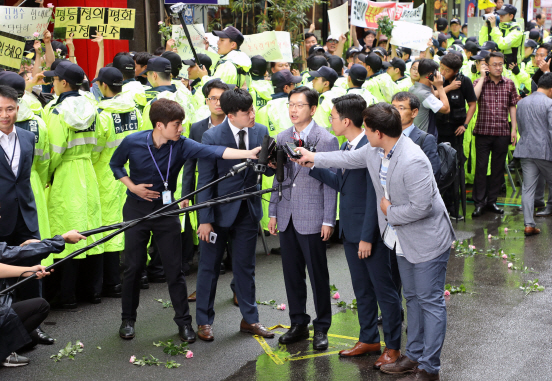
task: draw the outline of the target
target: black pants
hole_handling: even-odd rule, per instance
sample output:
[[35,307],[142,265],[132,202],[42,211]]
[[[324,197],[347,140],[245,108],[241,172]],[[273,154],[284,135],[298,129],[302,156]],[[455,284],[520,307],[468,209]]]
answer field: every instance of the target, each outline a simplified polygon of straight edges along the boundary
[[[488,204],[496,203],[504,178],[505,162],[511,138],[510,136],[501,136],[475,135],[476,159],[476,167],[473,188],[473,200],[476,207],[483,207]],[[487,183],[487,173],[489,157],[492,151],[491,164],[491,175]]]
[[402,283],[398,266],[396,251],[395,249],[394,249],[389,252],[390,257],[391,273],[393,282],[395,286],[402,307]]
[[[72,259],[67,261],[58,268],[47,281],[48,297],[54,296],[52,294],[57,294],[57,302],[70,304],[76,302],[78,297],[84,299],[88,299],[94,295],[101,295],[103,278],[103,254],[97,254],[88,256],[82,259]],[[60,260],[54,260],[55,263]]]
[[103,257],[103,287],[113,287],[117,285],[121,284],[120,274],[119,270],[120,266],[120,252],[104,252]]
[[[179,327],[192,322],[187,299],[187,287],[182,267],[180,223],[178,216],[170,216],[145,221],[126,231],[125,238],[125,266],[122,291],[122,319],[136,320],[140,291],[140,279],[145,268],[147,259],[147,246],[152,232],[155,238],[167,280],[170,296],[175,312],[174,320]],[[141,201],[128,197],[123,208],[123,220],[128,221],[142,217],[163,207],[162,202],[158,201],[149,202]],[[171,209],[178,209],[177,204]]]
[[[10,306],[16,313],[21,321],[27,333],[30,333],[36,329],[45,320],[48,315],[50,310],[50,306],[46,300],[41,298],[33,298],[20,302],[14,303]],[[31,334],[32,343],[28,346],[34,346],[37,344],[35,336]]]
[[[20,209],[18,209],[18,214],[16,218],[15,227],[11,234],[3,236],[0,236],[0,242],[5,242],[9,246],[17,246],[29,239],[41,239],[39,231],[30,231],[27,226],[21,213]],[[25,284],[19,287],[16,292],[16,296],[17,300],[23,300],[42,297],[42,281],[35,279],[25,283]],[[30,267],[39,264],[39,261],[34,262],[31,260],[26,260],[24,261],[20,261],[13,263],[13,265],[20,266],[28,266]],[[12,280],[13,281],[8,282],[10,285],[16,283],[17,278]]]

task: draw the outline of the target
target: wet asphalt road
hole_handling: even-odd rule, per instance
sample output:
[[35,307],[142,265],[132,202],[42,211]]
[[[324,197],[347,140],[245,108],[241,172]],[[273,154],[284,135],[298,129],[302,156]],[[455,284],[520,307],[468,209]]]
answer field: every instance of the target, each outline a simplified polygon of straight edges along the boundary
[[[341,359],[335,354],[313,357],[311,341],[278,348],[277,339],[266,341],[282,364],[276,364],[254,338],[238,331],[241,318],[238,308],[233,305],[229,285],[233,275],[228,272],[220,277],[215,307],[217,314],[214,325],[215,341],[210,343],[198,341],[189,347],[194,353],[194,359],[166,355],[152,343],[172,339],[178,341],[177,328],[172,320],[173,310],[162,306],[156,299],[169,300],[166,284],[151,284],[150,289],[142,291],[136,326],[137,336],[133,341],[122,341],[117,335],[120,322],[120,300],[104,298],[100,305],[82,305],[74,312],[52,311],[43,328],[58,340],[54,346],[40,346],[24,355],[31,359],[31,365],[15,369],[0,368],[0,379],[13,381],[34,379],[53,380],[281,380],[392,380],[398,379],[371,369],[376,356],[353,359]],[[504,216],[487,214],[473,221],[453,223],[459,239],[484,251],[470,256],[452,255],[448,266],[447,283],[457,286],[464,285],[468,293],[454,294],[447,299],[448,319],[447,335],[442,354],[441,380],[552,380],[552,303],[551,217],[536,219],[542,235],[527,238],[523,237],[523,215],[517,208],[509,206]],[[266,301],[273,299],[278,303],[287,303],[279,256],[265,256],[259,239],[256,268],[257,300]],[[355,312],[335,306],[331,335],[329,353],[354,345],[359,329]],[[342,245],[333,244],[328,254],[331,283],[336,285],[343,301],[350,303],[354,296]],[[175,370],[162,367],[139,367],[129,363],[130,355],[141,357],[150,354],[164,361],[171,359],[183,365]],[[289,324],[288,313],[266,306],[259,306],[261,322],[269,327],[279,324]],[[56,363],[49,358],[70,341],[81,340],[85,348],[73,361],[66,359]],[[524,281],[536,279],[547,289],[526,296],[519,288]],[[487,255],[487,249],[500,249],[517,259],[513,264],[518,270],[507,269],[508,260]],[[195,287],[195,274],[187,278],[190,293]],[[315,316],[312,298],[309,293],[308,313]],[[269,247],[279,246],[276,238],[269,237]],[[191,303],[191,313],[195,321],[195,305]],[[403,347],[407,338],[403,334]]]

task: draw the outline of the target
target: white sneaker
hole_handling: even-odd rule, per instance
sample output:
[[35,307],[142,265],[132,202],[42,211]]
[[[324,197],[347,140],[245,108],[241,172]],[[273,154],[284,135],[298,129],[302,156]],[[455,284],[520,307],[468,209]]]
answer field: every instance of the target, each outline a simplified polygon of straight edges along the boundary
[[24,366],[29,364],[29,359],[25,357],[21,356],[14,352],[12,352],[10,356],[8,356],[4,362],[1,364],[5,367],[17,367]]

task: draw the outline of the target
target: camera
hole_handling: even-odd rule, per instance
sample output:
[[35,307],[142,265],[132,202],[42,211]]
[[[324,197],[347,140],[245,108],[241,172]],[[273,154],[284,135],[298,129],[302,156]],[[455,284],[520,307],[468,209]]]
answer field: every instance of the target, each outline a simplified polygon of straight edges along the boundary
[[491,16],[495,16],[495,15],[491,13],[492,14],[488,14],[482,15],[482,19],[486,21],[488,21],[488,18]]

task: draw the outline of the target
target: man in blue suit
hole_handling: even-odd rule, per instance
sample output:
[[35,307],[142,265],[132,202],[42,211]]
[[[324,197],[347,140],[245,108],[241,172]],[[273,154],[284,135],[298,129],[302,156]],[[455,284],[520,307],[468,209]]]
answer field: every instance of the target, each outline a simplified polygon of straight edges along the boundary
[[[258,312],[255,296],[255,254],[258,224],[262,216],[261,198],[255,197],[244,200],[227,203],[200,210],[198,233],[201,253],[198,270],[197,283],[196,319],[198,326],[198,338],[207,341],[214,340],[212,326],[215,314],[214,305],[217,284],[224,247],[230,237],[232,244],[232,264],[236,295],[243,318],[240,325],[240,331],[257,335],[267,338],[273,338],[274,334],[266,329],[259,321]],[[261,145],[268,132],[267,127],[256,123],[252,96],[245,90],[238,88],[224,92],[220,97],[220,105],[227,117],[223,123],[206,131],[201,139],[203,144],[224,146],[243,150]],[[258,174],[250,167],[243,171],[198,194],[197,199],[198,203],[222,196],[242,193],[247,190],[259,190]],[[240,164],[239,160],[224,161],[215,159],[200,159],[198,163],[198,189],[227,173],[233,165]],[[211,232],[217,234],[215,243],[210,243]],[[274,171],[268,170],[266,175],[272,175]]]
[[[342,238],[357,303],[359,323],[361,327],[359,340],[353,348],[339,352],[341,357],[356,357],[372,353],[381,353],[380,336],[377,324],[378,303],[385,318],[383,326],[386,347],[384,352],[374,365],[377,370],[381,365],[395,362],[400,355],[401,335],[401,311],[400,300],[393,282],[390,263],[390,250],[384,245],[378,229],[377,209],[378,205],[374,188],[368,169],[356,169],[352,170],[340,169],[335,173],[327,169],[313,168],[308,175],[330,186],[341,194],[340,203],[340,216],[339,233]],[[348,140],[342,145],[341,150],[356,150],[369,143],[362,127],[362,113],[366,107],[366,102],[359,94],[348,94],[332,100],[334,105],[330,117],[332,128],[337,136],[345,136]],[[312,163],[305,166],[313,167]]]

